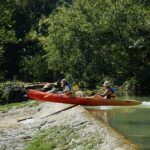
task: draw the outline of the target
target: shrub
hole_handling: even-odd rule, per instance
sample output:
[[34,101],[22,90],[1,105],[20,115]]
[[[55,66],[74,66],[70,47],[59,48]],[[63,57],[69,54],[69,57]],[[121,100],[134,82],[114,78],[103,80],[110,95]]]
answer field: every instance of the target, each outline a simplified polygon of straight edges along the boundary
[[4,104],[9,103],[22,101],[26,100],[26,97],[24,96],[26,93],[26,91],[23,87],[24,83],[20,82],[14,82],[8,81],[4,83],[1,83],[0,86],[0,104]]

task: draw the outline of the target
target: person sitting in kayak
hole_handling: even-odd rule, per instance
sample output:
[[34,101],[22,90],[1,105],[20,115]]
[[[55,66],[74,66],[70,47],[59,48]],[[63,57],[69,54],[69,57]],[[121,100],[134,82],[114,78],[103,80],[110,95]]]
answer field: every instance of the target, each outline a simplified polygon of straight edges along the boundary
[[61,90],[62,90],[60,81],[58,79],[58,81],[53,83],[52,89],[47,92],[51,93],[56,93],[60,91]]
[[60,83],[61,83],[61,87],[63,88],[63,93],[68,95],[73,93],[70,91],[72,91],[72,87],[70,83],[65,79],[62,79]]
[[73,87],[73,95],[76,97],[84,97],[84,93],[80,90],[76,82],[75,84],[74,82]]
[[60,80],[58,80],[58,81],[53,83],[49,83],[45,84],[43,88],[42,87],[42,91],[50,93],[57,93],[57,92],[62,90]]
[[84,97],[84,95],[82,91],[80,91],[78,85],[74,83],[73,89],[70,83],[65,79],[62,79],[61,83],[63,88],[63,93],[66,94],[71,97]]
[[94,99],[99,99],[103,97],[106,99],[111,99],[112,94],[113,96],[114,91],[111,87],[109,81],[105,81],[103,85],[105,89],[105,92],[102,94],[100,94],[96,92],[96,94],[92,96],[89,97],[89,96],[85,98]]
[[109,81],[105,81],[103,85],[105,89],[105,92],[102,94],[98,94],[101,96],[105,98],[106,99],[111,99],[112,96],[114,92],[113,88],[111,88]]

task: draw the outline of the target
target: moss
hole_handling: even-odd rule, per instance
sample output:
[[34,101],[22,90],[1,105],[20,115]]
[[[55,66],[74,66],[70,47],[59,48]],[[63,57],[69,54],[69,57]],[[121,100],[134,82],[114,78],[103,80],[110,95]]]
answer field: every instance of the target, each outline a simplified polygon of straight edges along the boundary
[[51,127],[48,129],[43,131],[37,135],[35,136],[26,149],[27,150],[44,150],[59,149],[63,150],[70,149],[74,149],[78,147],[78,149],[89,150],[94,149],[92,148],[96,149],[96,146],[102,141],[101,138],[100,139],[98,135],[91,134],[93,135],[88,135],[83,138],[81,135],[82,131],[81,133],[82,128],[78,127],[79,128],[77,131],[77,127],[75,128],[73,128],[69,126],[53,126],[55,127]]

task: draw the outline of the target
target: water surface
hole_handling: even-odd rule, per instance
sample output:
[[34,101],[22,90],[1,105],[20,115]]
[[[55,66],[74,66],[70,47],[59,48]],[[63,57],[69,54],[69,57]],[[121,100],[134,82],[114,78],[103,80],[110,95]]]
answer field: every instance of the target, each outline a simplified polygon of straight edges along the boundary
[[91,113],[103,120],[106,123],[126,137],[128,139],[139,146],[141,150],[150,150],[150,97],[139,97],[127,94],[121,95],[120,95],[119,99],[132,99],[142,101],[142,104],[137,106],[120,106],[122,107],[114,106],[102,106],[89,108]]

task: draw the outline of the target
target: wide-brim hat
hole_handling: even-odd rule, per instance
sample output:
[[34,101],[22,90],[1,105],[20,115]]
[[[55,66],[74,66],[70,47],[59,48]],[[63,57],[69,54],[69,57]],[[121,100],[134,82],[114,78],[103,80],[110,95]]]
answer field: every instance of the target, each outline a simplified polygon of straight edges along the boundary
[[110,85],[109,81],[105,81],[103,85],[104,87],[109,86],[110,86]]

